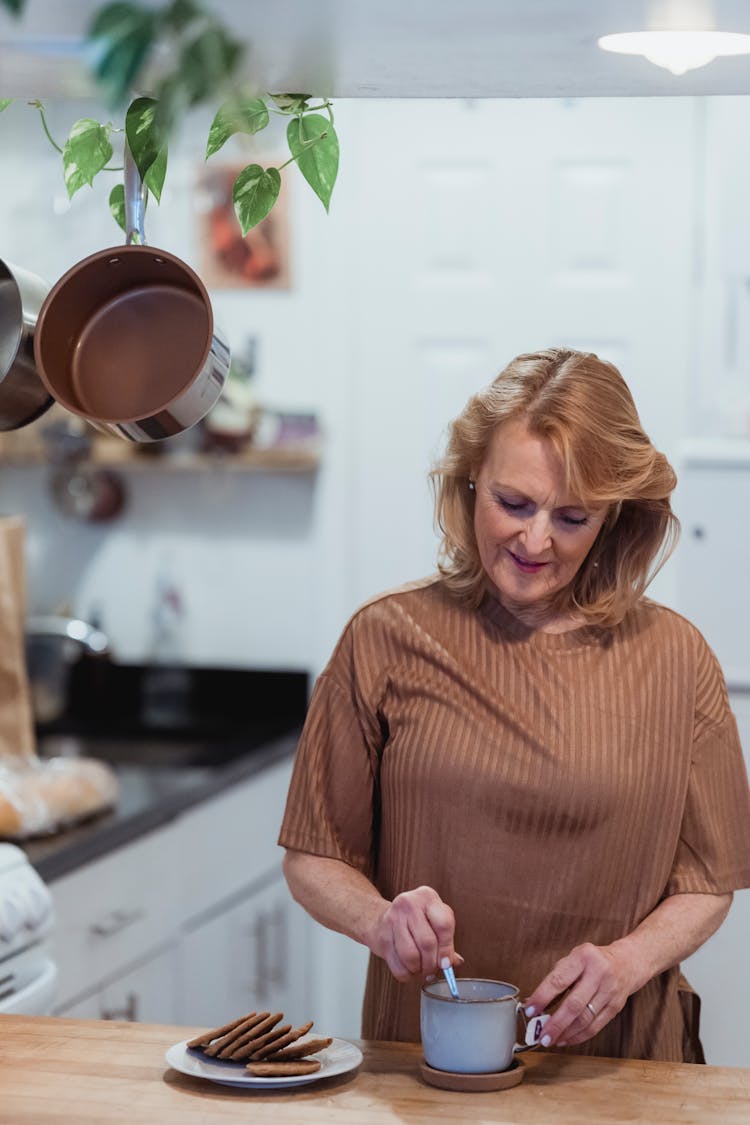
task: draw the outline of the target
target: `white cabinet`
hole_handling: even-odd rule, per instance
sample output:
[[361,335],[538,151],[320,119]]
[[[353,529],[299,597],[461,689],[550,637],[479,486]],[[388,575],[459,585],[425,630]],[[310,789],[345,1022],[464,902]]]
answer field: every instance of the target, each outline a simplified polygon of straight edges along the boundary
[[58,1006],[53,1014],[71,1018],[90,1019],[100,1019],[100,997],[98,992],[95,992],[74,1003]]
[[165,1022],[165,1013],[173,1012],[176,977],[175,955],[177,946],[173,945],[104,987],[99,996],[99,1018],[106,1020],[123,1020],[131,1022]]
[[227,910],[186,932],[181,942],[179,955],[180,989],[179,1022],[194,1025],[219,1025],[244,1012],[266,1010],[283,1013],[296,1024],[311,1018],[307,989],[308,967],[307,917],[291,898],[283,878],[276,878]]
[[134,1022],[165,1022],[165,1013],[171,1013],[174,1004],[176,963],[174,946],[168,948],[77,1003],[57,1010],[56,1014],[68,1017]]
[[742,523],[750,507],[750,443],[728,442],[714,453],[697,451],[686,457],[681,468],[676,508],[683,525],[682,538],[675,555],[677,600],[675,607],[699,628],[715,652],[730,683],[750,686],[750,584],[746,581],[750,570],[750,539],[742,530]]
[[56,950],[60,981],[55,1014],[88,1018],[128,1019],[201,1025],[218,1024],[251,1009],[271,1007],[301,1021],[310,1017],[306,986],[309,919],[293,901],[281,873],[282,850],[276,845],[291,769],[289,757],[178,817],[171,823],[51,884],[57,917]]
[[139,960],[167,941],[179,923],[174,896],[167,892],[174,887],[178,848],[174,824],[163,828],[51,884],[56,916],[55,957],[59,970],[58,1009],[68,1005],[84,993]]

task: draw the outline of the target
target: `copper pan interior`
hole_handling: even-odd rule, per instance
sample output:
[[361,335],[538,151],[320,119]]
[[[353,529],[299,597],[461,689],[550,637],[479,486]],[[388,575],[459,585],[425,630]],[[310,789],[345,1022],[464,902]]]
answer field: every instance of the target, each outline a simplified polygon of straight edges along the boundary
[[178,258],[150,247],[126,246],[94,254],[69,270],[52,289],[40,313],[34,345],[39,374],[53,396],[68,409],[89,419],[104,422],[138,421],[158,413],[177,399],[199,375],[210,353],[214,321],[207,293],[197,276]]

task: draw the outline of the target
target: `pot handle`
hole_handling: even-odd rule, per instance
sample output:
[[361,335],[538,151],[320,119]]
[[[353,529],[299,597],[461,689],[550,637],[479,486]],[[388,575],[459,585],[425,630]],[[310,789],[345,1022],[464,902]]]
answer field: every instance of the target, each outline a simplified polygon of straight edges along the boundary
[[124,183],[126,242],[127,246],[136,243],[142,246],[146,244],[144,225],[145,214],[148,196],[148,189],[146,185],[141,179],[139,171],[126,139],[124,147],[124,164],[125,168]]

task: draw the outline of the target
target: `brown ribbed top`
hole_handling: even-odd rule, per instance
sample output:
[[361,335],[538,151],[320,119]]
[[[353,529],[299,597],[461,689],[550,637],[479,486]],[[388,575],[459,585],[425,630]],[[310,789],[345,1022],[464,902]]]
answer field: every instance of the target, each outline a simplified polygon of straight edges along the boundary
[[[750,885],[750,794],[737,732],[718,662],[697,630],[677,614],[645,599],[614,629],[583,628],[561,634],[531,632],[490,597],[477,612],[458,606],[435,577],[368,601],[351,619],[316,685],[296,759],[280,840],[283,846],[343,860],[370,876],[386,898],[427,883],[456,911],[456,948],[466,959],[460,975],[511,980],[527,996],[557,960],[583,941],[606,944],[630,932],[667,895],[682,892],[723,892]],[[648,983],[601,1033],[575,1051],[614,1056],[679,1060],[693,1057],[695,1026],[689,1026],[692,1007],[676,967]],[[364,1037],[417,1041],[419,1037],[419,987],[395,982],[383,962],[371,957],[363,1015]]]

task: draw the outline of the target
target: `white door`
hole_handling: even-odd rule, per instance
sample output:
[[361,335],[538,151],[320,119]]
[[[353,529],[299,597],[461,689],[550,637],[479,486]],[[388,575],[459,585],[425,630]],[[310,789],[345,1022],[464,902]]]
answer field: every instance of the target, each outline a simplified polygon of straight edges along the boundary
[[650,435],[672,455],[685,430],[686,396],[691,351],[692,181],[695,105],[691,98],[562,101],[380,102],[356,107],[358,204],[365,219],[351,242],[358,474],[352,531],[356,544],[356,600],[434,569],[435,542],[426,473],[446,425],[473,391],[487,383],[514,354],[558,343],[593,350],[623,367]]

